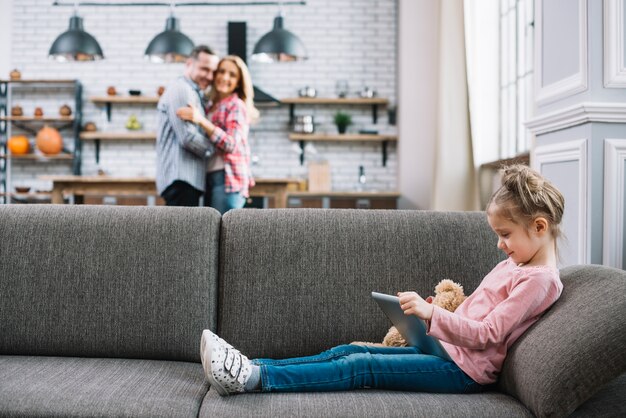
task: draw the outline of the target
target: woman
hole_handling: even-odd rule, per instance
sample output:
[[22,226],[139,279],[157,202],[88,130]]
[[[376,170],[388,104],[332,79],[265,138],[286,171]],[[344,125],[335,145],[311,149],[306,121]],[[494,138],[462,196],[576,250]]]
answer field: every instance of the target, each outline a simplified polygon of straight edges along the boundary
[[225,56],[219,63],[213,81],[210,97],[209,119],[206,118],[201,110],[191,106],[178,109],[177,114],[181,119],[195,123],[203,129],[216,150],[208,160],[206,182],[205,205],[216,208],[222,214],[231,209],[242,208],[249,193],[249,187],[254,185],[250,167],[250,148],[247,140],[250,122],[258,118],[258,112],[253,103],[253,88],[250,75],[245,63],[238,56]]

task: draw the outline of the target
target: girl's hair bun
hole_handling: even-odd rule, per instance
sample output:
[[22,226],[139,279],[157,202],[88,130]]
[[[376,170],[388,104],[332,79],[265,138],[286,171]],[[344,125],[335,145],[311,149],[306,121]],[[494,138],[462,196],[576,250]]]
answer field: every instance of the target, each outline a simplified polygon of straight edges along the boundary
[[564,198],[557,188],[539,173],[527,166],[518,164],[501,168],[501,178],[502,186],[492,197],[490,202],[505,206],[514,212],[528,219],[534,218],[539,215],[547,216],[553,226],[558,225],[562,219],[564,208]]

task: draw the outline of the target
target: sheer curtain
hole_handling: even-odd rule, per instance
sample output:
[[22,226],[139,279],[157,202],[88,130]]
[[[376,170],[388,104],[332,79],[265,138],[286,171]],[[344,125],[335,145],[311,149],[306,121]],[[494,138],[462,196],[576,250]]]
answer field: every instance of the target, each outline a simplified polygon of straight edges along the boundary
[[[494,176],[494,169],[478,170],[482,164],[495,161],[501,158],[500,115],[500,90],[501,78],[499,73],[500,67],[500,0],[464,0],[467,71],[469,98],[470,121],[473,144],[473,154],[477,183],[480,195],[478,209],[483,209],[494,188],[494,184],[497,180]],[[508,54],[515,54],[516,50],[508,50],[508,44],[506,49]]]
[[476,210],[478,201],[470,121],[467,77],[463,2],[456,0],[440,0],[440,8],[439,66],[440,70],[437,130],[435,157],[435,168],[432,205],[434,210]]

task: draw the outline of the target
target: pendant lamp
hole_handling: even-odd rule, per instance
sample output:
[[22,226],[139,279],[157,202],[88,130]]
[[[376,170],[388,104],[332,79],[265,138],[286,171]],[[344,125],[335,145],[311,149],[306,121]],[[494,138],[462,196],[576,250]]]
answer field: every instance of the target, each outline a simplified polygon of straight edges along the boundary
[[302,41],[295,35],[291,32],[283,28],[283,18],[280,13],[274,20],[274,25],[272,30],[260,38],[256,44],[253,51],[252,59],[261,62],[287,62],[308,59],[306,49]]
[[166,26],[164,31],[155,36],[149,44],[145,52],[146,58],[153,62],[160,63],[169,63],[184,62],[190,55],[194,47],[193,41],[179,30],[179,24],[172,11],[166,22]]
[[83,29],[83,19],[77,15],[77,6],[75,6],[74,15],[70,18],[69,29],[57,37],[53,43],[49,51],[49,58],[62,62],[71,61],[90,61],[99,60],[104,58],[102,50],[96,39]]

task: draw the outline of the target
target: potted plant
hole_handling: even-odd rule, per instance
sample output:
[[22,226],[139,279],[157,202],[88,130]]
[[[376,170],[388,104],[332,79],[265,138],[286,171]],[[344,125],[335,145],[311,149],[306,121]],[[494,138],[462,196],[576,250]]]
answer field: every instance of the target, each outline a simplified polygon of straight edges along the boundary
[[338,131],[340,134],[344,134],[346,132],[347,126],[349,126],[352,122],[351,116],[348,114],[340,111],[335,114],[334,119],[335,124],[337,125]]

